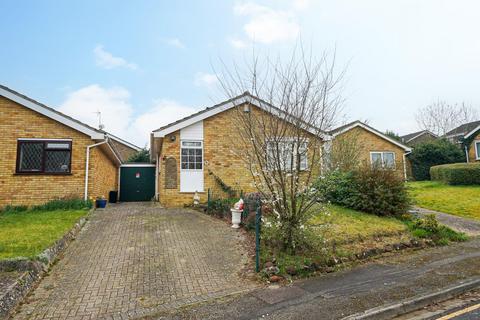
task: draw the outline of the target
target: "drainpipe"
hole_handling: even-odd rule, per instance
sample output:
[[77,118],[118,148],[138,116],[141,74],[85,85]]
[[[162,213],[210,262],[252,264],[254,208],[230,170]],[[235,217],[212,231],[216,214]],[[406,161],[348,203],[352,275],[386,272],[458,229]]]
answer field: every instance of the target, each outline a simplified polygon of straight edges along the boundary
[[85,181],[84,200],[86,201],[88,198],[88,192],[89,172],[89,163],[90,149],[100,145],[104,144],[108,142],[108,138],[103,141],[92,145],[87,146],[86,151],[86,158],[85,177]]
[[159,201],[158,181],[159,179],[159,166],[160,157],[158,153],[156,156],[156,165],[155,182],[155,200],[158,201]]
[[467,145],[464,146],[466,157],[466,162],[469,163],[469,156],[468,149]]
[[407,178],[407,173],[406,160],[406,156],[412,152],[410,151],[408,152],[403,154],[403,161],[404,173],[404,177],[405,181],[409,180]]

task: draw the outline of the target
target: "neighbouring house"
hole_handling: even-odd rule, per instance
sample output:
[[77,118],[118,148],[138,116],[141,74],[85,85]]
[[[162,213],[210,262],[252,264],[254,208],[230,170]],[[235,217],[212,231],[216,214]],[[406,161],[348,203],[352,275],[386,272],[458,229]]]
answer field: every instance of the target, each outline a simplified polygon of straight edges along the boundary
[[460,146],[462,146],[464,137],[469,133],[470,133],[476,128],[480,126],[480,121],[475,121],[467,123],[466,123],[459,126],[453,129],[446,133],[443,137],[445,138],[449,141]]
[[8,205],[32,205],[44,203],[52,199],[70,197],[83,198],[108,196],[109,191],[118,189],[120,165],[131,155],[140,148],[104,131],[98,130],[4,86],[0,86],[0,144],[2,151],[0,162],[0,207]]
[[413,147],[420,144],[433,141],[439,138],[438,137],[438,136],[431,132],[427,130],[424,130],[420,131],[404,135],[400,137],[402,143],[410,147]]
[[469,123],[463,124],[456,128],[446,133],[445,136],[449,141],[458,145],[464,150],[466,157],[467,162],[475,162],[480,161],[480,121],[475,121]]
[[410,165],[406,156],[412,149],[406,145],[394,139],[366,124],[360,121],[355,121],[339,127],[329,132],[332,138],[332,145],[329,147],[331,156],[351,157],[355,163],[365,163],[372,166],[378,166],[385,169],[394,170],[406,180]]
[[[266,112],[268,108],[264,107],[265,102],[249,93],[245,93],[237,97],[208,108],[153,131],[151,135],[151,154],[152,162],[156,163],[156,181],[155,189],[156,197],[164,206],[180,206],[193,203],[193,197],[195,193],[199,194],[202,202],[207,200],[207,190],[216,188],[220,177],[221,182],[236,189],[246,192],[255,190],[250,173],[245,166],[245,162],[238,156],[239,145],[235,143],[239,133],[234,118],[234,113],[244,109],[250,111],[254,117],[256,112]],[[358,121],[336,129],[329,133],[322,133],[320,138],[324,146],[335,144],[343,136],[356,136],[363,142],[360,156],[377,165],[396,170],[405,176],[405,153],[410,152],[410,148],[394,140],[374,129]],[[328,148],[323,147],[322,152],[322,157],[318,165],[323,166]],[[305,158],[305,170],[314,165]]]

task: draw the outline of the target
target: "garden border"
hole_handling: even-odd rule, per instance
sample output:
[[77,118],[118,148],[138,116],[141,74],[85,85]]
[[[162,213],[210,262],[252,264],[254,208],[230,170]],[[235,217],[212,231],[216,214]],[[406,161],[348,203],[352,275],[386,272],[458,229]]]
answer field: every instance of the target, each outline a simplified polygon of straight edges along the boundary
[[43,277],[58,257],[76,237],[86,224],[90,216],[96,210],[92,207],[85,216],[81,217],[70,230],[65,233],[59,240],[32,259],[24,258],[19,258],[0,260],[0,272],[17,271],[23,272],[20,277],[16,279],[14,283],[0,296],[0,317],[6,317],[16,306],[20,304],[27,295]]

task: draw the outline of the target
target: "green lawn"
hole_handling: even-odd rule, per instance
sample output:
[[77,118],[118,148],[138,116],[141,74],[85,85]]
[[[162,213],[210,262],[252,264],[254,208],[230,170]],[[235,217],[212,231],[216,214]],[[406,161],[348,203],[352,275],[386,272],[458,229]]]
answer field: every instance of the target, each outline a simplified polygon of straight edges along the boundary
[[0,213],[0,259],[19,257],[33,257],[40,253],[59,239],[77,222],[79,218],[86,215],[89,210],[57,210],[55,211],[35,211],[13,212]]
[[314,216],[311,222],[313,226],[320,226],[324,225],[328,226],[324,234],[325,238],[330,241],[334,240],[338,243],[348,243],[353,241],[366,240],[377,237],[383,237],[396,236],[406,232],[407,228],[404,223],[395,218],[387,217],[381,217],[334,205],[327,207],[327,214],[320,212]]
[[429,209],[469,218],[480,219],[480,186],[451,186],[439,182],[429,181],[422,181],[420,182],[409,182],[408,184],[410,193],[415,201],[416,205]]

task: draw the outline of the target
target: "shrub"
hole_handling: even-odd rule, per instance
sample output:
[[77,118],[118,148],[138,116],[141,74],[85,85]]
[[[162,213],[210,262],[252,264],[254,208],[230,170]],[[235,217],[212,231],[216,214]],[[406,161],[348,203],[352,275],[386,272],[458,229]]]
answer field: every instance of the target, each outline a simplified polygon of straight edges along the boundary
[[404,181],[394,170],[372,169],[369,165],[358,169],[351,173],[337,172],[332,172],[317,182],[316,187],[322,198],[327,201],[353,209],[382,216],[387,215],[392,215],[399,216],[405,214],[409,207],[410,201]]
[[0,209],[0,213],[15,213],[24,212],[28,210],[28,206],[21,206],[6,205],[1,211]]
[[92,208],[93,204],[92,200],[85,200],[77,198],[66,198],[64,199],[58,199],[52,200],[44,204],[40,205],[33,206],[30,210],[37,211],[43,211],[64,210],[73,210],[88,209]]
[[480,163],[457,163],[453,164],[449,164],[436,166],[431,167],[430,171],[431,179],[434,180],[443,182],[452,185],[465,185],[480,184]]
[[138,151],[130,156],[127,161],[129,163],[150,163],[150,157],[149,150],[148,150],[145,148],[143,148]]
[[422,229],[428,232],[437,233],[439,230],[439,224],[437,219],[435,215],[433,214],[428,214],[421,218],[420,218],[414,221],[414,227],[417,228]]
[[235,202],[236,203],[239,199],[237,198],[228,198],[224,199],[213,199],[209,201],[207,209],[208,210],[207,214],[212,214],[222,218],[229,215],[230,213],[230,208],[232,208]]
[[438,165],[452,163],[465,162],[465,154],[459,147],[444,139],[443,139],[433,141],[420,144],[414,148],[412,152],[408,157],[411,162],[413,178],[416,180],[430,180],[430,167]]

